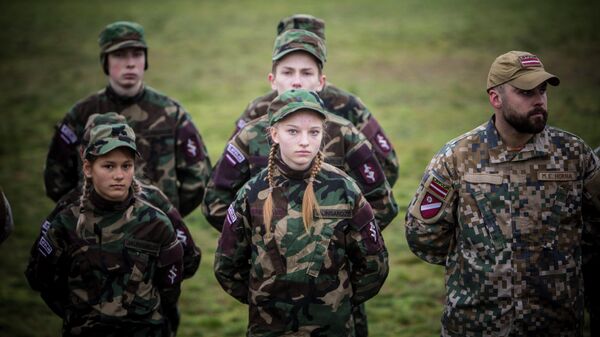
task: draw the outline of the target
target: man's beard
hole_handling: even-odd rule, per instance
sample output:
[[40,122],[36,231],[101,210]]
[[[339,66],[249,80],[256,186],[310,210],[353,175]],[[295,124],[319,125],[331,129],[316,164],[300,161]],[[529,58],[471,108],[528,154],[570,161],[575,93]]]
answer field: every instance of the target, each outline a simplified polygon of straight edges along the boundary
[[509,106],[504,106],[502,110],[505,120],[517,131],[521,133],[532,134],[536,134],[541,132],[545,127],[547,120],[547,111],[541,107],[535,108],[531,110],[524,116],[520,115],[513,109]]

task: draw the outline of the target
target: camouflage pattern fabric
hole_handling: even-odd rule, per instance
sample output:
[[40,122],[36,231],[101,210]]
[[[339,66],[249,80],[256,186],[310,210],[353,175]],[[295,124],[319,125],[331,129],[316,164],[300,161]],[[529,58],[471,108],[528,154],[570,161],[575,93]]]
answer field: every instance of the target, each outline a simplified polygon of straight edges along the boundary
[[321,67],[325,64],[327,55],[326,48],[324,41],[315,34],[309,31],[300,29],[292,29],[284,31],[281,35],[276,37],[273,48],[272,61],[276,61],[281,59],[285,56],[295,51],[301,51],[309,53],[317,59]]
[[278,23],[277,28],[277,35],[280,35],[287,30],[294,29],[301,29],[309,31],[317,35],[323,40],[325,40],[325,22],[322,20],[311,15],[303,14],[296,14],[291,16],[284,18]]
[[[335,166],[345,171],[355,179],[374,211],[377,222],[381,229],[385,228],[398,213],[398,208],[391,189],[378,162],[373,154],[371,145],[359,131],[348,121],[332,114],[328,114],[324,132],[324,144],[322,150],[325,156],[325,162]],[[249,180],[267,166],[267,161],[271,145],[269,141],[268,132],[269,122],[266,115],[249,123],[228,142],[224,152],[215,167],[208,184],[202,209],[206,218],[212,226],[220,231],[226,216],[227,207],[235,200],[236,192]]]
[[40,235],[32,248],[30,261],[26,273],[30,286],[41,293],[44,298],[52,297],[58,298],[53,309],[63,317],[63,336],[167,336],[170,328],[161,312],[175,305],[179,296],[182,276],[182,265],[183,249],[167,216],[158,209],[134,195],[133,190],[129,198],[121,202],[108,202],[93,192],[81,206],[79,202],[67,206],[50,221],[43,222]]
[[292,171],[277,159],[273,192],[274,208],[271,232],[267,234],[263,223],[262,212],[266,191],[269,187],[266,179],[267,173],[266,169],[250,180],[238,194],[236,199],[229,209],[215,257],[215,274],[223,289],[239,301],[250,304],[248,336],[354,336],[351,306],[360,304],[377,294],[388,274],[388,260],[387,251],[369,205],[362,196],[359,189],[346,174],[330,165],[323,163],[315,181],[315,193],[320,209],[307,233],[304,228],[301,212],[302,197],[310,170],[303,172]]
[[589,236],[582,223],[582,204],[591,204],[590,212],[599,215],[600,163],[589,147],[575,135],[550,127],[537,134],[519,151],[509,151],[498,134],[492,120],[446,144],[433,159],[426,170],[415,197],[409,205],[406,226],[406,236],[410,248],[420,258],[430,263],[444,265],[446,270],[446,304],[442,320],[442,336],[580,336],[582,332],[583,294],[581,265],[583,237]]
[[154,185],[162,191],[179,211],[182,216],[186,216],[196,208],[202,201],[205,186],[211,171],[211,164],[203,141],[190,116],[178,103],[149,87],[145,87],[136,97],[120,97],[109,86],[97,93],[77,103],[57,126],[47,157],[44,172],[46,194],[55,201],[77,186],[82,177],[80,156],[77,152],[89,116],[96,113],[116,112],[126,117],[127,123],[135,130],[137,147],[142,159],[136,163],[136,176],[145,183]]
[[[349,93],[330,84],[326,84],[323,90],[318,93],[328,111],[349,121],[358,129],[362,132],[373,146],[376,157],[384,171],[386,177],[391,187],[393,187],[398,178],[399,166],[397,156],[392,144],[375,118],[359,98]],[[277,95],[277,91],[272,91],[262,96],[257,98],[250,102],[236,123],[236,129],[232,136],[240,130],[247,123],[262,116],[267,114],[267,109],[269,105]]]

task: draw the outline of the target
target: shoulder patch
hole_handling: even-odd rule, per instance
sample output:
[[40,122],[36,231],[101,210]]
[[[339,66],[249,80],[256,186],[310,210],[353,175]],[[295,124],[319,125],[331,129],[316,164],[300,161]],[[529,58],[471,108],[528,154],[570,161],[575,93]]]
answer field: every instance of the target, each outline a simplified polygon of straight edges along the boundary
[[233,204],[231,204],[228,209],[227,212],[227,219],[230,224],[233,224],[237,219],[236,213],[234,209]]
[[380,181],[381,177],[379,175],[377,170],[375,169],[376,167],[372,160],[363,163],[359,168],[362,177],[364,181],[368,184],[374,184]]
[[382,132],[378,132],[375,137],[376,145],[380,148],[383,153],[388,153],[391,149],[391,147],[389,141]]
[[242,152],[236,147],[232,144],[230,142],[227,146],[225,156],[230,163],[234,166],[235,166],[239,163],[243,163],[246,159]]
[[77,142],[78,138],[75,133],[67,124],[63,123],[60,127],[59,132],[60,130],[60,136],[63,141],[67,144],[74,144]]
[[436,176],[432,171],[429,175],[416,198],[416,202],[411,207],[409,211],[413,216],[428,222],[435,222],[438,218],[442,216],[444,208],[447,206],[449,200],[452,196],[453,189],[452,186]]

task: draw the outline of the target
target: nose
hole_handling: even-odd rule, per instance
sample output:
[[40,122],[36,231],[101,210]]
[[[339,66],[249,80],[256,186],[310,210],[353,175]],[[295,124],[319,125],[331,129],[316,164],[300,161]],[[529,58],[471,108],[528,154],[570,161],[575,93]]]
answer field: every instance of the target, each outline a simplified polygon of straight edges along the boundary
[[114,175],[114,179],[119,181],[120,180],[124,179],[124,171],[122,169],[118,168],[117,170],[116,168]]
[[300,141],[300,145],[304,147],[309,145],[309,137],[308,133],[304,132],[301,133]]
[[302,87],[302,83],[301,78],[299,74],[298,74],[294,76],[292,80],[292,88],[297,89],[301,89]]
[[540,90],[535,90],[532,98],[535,106],[544,106],[546,101],[546,93]]

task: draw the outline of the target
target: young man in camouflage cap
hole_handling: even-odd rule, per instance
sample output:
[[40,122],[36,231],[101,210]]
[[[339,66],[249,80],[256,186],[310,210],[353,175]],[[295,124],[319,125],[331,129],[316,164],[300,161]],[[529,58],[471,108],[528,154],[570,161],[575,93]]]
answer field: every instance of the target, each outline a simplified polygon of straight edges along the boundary
[[136,174],[144,182],[152,184],[160,188],[184,217],[191,212],[201,203],[206,181],[210,175],[211,165],[201,137],[190,116],[179,103],[143,84],[144,73],[148,66],[148,50],[142,26],[132,22],[119,21],[107,25],[99,35],[100,61],[103,71],[108,77],[107,87],[75,104],[60,123],[59,122],[47,156],[44,174],[46,193],[55,201],[77,185],[80,175],[80,165],[77,147],[81,140],[85,124],[91,114],[114,111],[126,117],[128,123],[136,132],[141,160],[136,168]]
[[[306,87],[302,80],[295,81],[293,88],[301,88],[318,91],[321,98],[324,102],[326,109],[330,112],[348,120],[361,131],[373,146],[375,154],[383,169],[389,184],[393,187],[398,177],[399,164],[394,148],[376,119],[358,97],[337,87],[326,81],[326,77],[320,71],[318,75],[321,83],[319,88]],[[277,26],[277,36],[290,29],[300,29],[309,31],[320,37],[324,46],[325,36],[325,21],[310,15],[302,14],[296,14],[281,20]],[[236,131],[240,129],[250,121],[266,114],[267,107],[274,98],[278,95],[278,91],[272,87],[272,91],[250,102],[236,123]],[[273,72],[269,74],[269,81],[272,83],[277,74]],[[322,59],[321,70],[324,63]]]
[[126,124],[99,125],[91,129],[89,143],[84,152],[83,169],[85,182],[81,188],[81,198],[68,205],[42,226],[40,235],[32,248],[30,261],[26,273],[30,286],[41,293],[44,299],[52,298],[52,310],[63,318],[63,336],[88,336],[119,337],[123,336],[158,337],[171,335],[170,320],[165,318],[165,313],[171,312],[180,295],[180,285],[183,275],[183,248],[168,217],[162,212],[139,196],[140,190],[134,177],[135,157],[139,155],[136,145],[134,131]]
[[268,166],[246,184],[229,208],[215,257],[215,274],[223,289],[243,303],[249,304],[248,336],[355,336],[351,309],[377,294],[386,279],[388,271],[387,251],[371,209],[353,180],[342,171],[324,162],[321,150],[324,125],[328,116],[316,93],[300,89],[287,91],[275,99],[268,109],[269,129],[273,145],[269,155]]
[[559,78],[545,71],[540,58],[528,52],[512,51],[498,57],[492,64],[488,77],[487,93],[495,114],[488,122],[448,143],[436,154],[426,170],[415,197],[409,205],[406,224],[406,236],[410,248],[419,257],[430,263],[444,265],[446,269],[446,303],[442,321],[442,336],[581,336],[583,323],[582,242],[598,242],[599,237],[583,227],[582,217],[598,215],[600,211],[600,161],[580,137],[547,125],[547,85],[559,85]]

